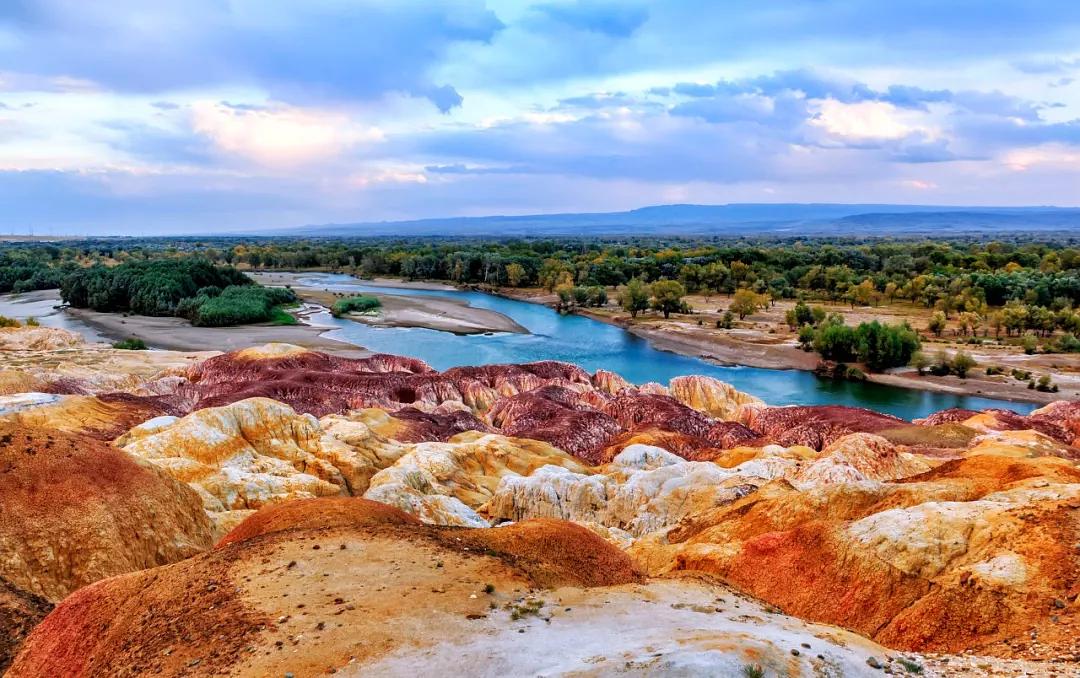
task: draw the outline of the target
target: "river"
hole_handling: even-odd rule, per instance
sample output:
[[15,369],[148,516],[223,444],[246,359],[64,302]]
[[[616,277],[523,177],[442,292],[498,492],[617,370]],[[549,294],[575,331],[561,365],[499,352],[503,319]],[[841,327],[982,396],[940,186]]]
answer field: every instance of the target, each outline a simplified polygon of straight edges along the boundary
[[951,407],[978,409],[1002,407],[1026,414],[1038,405],[894,387],[876,384],[822,379],[807,371],[715,365],[706,361],[655,349],[646,341],[620,328],[582,316],[560,314],[546,306],[469,291],[438,291],[366,285],[346,275],[327,274],[304,277],[302,284],[338,291],[390,294],[406,296],[443,296],[466,300],[472,306],[502,312],[529,330],[531,334],[501,334],[461,336],[428,329],[374,327],[348,320],[333,319],[328,313],[320,315],[317,322],[335,327],[326,336],[378,351],[418,357],[441,371],[453,366],[557,360],[576,364],[591,372],[601,368],[618,373],[635,384],[653,381],[665,383],[674,376],[700,374],[716,377],[771,404],[833,404],[863,407],[910,419]]

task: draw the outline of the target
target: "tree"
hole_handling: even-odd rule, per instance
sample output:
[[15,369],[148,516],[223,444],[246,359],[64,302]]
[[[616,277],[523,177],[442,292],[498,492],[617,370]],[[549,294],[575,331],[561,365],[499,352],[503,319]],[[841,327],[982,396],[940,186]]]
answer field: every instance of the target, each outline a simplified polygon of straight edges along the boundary
[[509,284],[513,287],[519,287],[526,279],[527,274],[523,266],[516,262],[506,265],[506,274]]
[[646,310],[649,306],[649,298],[651,294],[650,288],[639,278],[634,277],[627,284],[619,289],[618,294],[618,302],[625,311],[629,312],[632,318],[636,318],[637,314],[641,311]]
[[858,339],[854,329],[841,323],[825,323],[817,332],[814,341],[814,348],[823,358],[840,362],[846,362],[854,360],[857,354],[857,347]]
[[669,318],[671,312],[684,312],[687,308],[683,298],[686,294],[685,288],[678,281],[662,279],[651,285],[652,297],[651,306],[656,310],[661,311],[665,318]]
[[813,350],[813,347],[816,333],[814,329],[811,325],[803,325],[799,331],[798,339],[801,349],[807,352]]
[[940,311],[936,311],[932,316],[928,324],[928,329],[937,336],[941,336],[946,326],[946,316],[944,312]]
[[910,365],[915,368],[920,376],[924,375],[926,370],[931,365],[931,361],[922,351],[916,351],[911,358]]
[[950,365],[953,372],[960,378],[965,378],[969,370],[977,365],[977,362],[969,355],[965,352],[961,350],[956,353],[953,358]]
[[740,289],[735,292],[729,309],[734,313],[738,315],[740,320],[754,313],[761,307],[767,304],[765,295],[759,294],[747,289]]
[[895,325],[884,325],[876,321],[860,324],[856,331],[858,359],[873,371],[906,365],[910,362],[912,355],[921,347],[917,335],[907,324]]

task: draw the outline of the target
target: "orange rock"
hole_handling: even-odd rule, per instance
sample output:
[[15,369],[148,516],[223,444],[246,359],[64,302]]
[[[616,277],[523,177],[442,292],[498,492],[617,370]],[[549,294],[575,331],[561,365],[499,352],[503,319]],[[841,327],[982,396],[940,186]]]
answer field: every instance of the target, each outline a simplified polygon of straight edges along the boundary
[[76,589],[103,578],[181,560],[209,547],[212,539],[211,525],[195,492],[152,467],[140,465],[123,453],[88,437],[55,431],[0,425],[0,504],[4,508],[0,527],[0,577],[21,590],[56,601]]

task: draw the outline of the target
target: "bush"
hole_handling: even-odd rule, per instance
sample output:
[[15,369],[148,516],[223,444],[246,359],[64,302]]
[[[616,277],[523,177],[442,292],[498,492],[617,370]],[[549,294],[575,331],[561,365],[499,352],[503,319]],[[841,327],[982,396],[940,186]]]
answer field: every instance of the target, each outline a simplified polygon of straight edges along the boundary
[[22,327],[19,321],[15,319],[0,315],[0,328],[8,327],[15,328]]
[[1030,380],[1032,376],[1031,372],[1027,370],[1022,370],[1017,368],[1013,368],[1010,373],[1013,378],[1017,380],[1022,381]]
[[824,359],[844,362],[855,360],[857,354],[858,338],[854,329],[842,324],[828,323],[817,331],[814,342],[814,348]]
[[1005,372],[1004,368],[1000,366],[988,366],[985,371],[986,375],[989,376],[1003,375]]
[[360,313],[373,311],[381,307],[381,303],[378,298],[368,295],[359,295],[338,300],[331,306],[331,312],[334,317],[339,317],[354,312]]
[[190,318],[193,325],[207,327],[218,327],[281,320],[277,307],[297,301],[293,291],[283,288],[272,288],[253,286],[230,286],[223,289],[217,296],[211,297],[200,296],[189,302],[185,299],[184,310],[190,309]]
[[920,347],[920,342],[914,330],[906,324],[896,325],[884,325],[875,320],[869,323],[863,323],[856,329],[857,351],[858,358],[872,370],[879,370],[907,365]]
[[953,372],[960,378],[966,378],[968,371],[977,365],[976,361],[963,351],[958,351],[953,358],[950,365]]
[[111,344],[114,349],[133,350],[147,350],[148,348],[144,341],[138,338],[128,338]]

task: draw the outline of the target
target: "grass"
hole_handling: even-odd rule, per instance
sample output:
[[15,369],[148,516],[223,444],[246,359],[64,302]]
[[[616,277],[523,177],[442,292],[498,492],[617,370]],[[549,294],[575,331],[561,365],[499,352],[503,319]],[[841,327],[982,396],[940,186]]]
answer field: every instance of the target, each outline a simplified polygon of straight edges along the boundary
[[142,339],[134,338],[129,338],[113,343],[112,347],[116,349],[131,350],[147,350],[148,347]]
[[764,670],[760,665],[752,664],[745,664],[742,669],[742,673],[745,678],[764,678],[765,674]]
[[0,327],[11,327],[15,328],[22,327],[18,320],[4,316],[0,316]]
[[275,306],[271,311],[270,322],[275,325],[297,325],[299,322],[296,317],[286,311],[280,306]]

